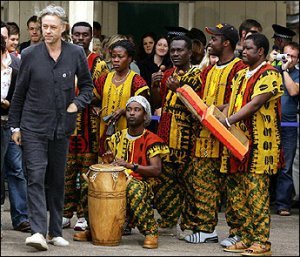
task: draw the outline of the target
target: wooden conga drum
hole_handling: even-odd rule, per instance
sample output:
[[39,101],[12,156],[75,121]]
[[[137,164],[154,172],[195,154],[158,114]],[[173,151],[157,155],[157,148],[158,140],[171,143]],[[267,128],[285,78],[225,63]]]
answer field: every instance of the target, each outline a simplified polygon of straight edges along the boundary
[[110,164],[95,164],[90,166],[88,176],[88,200],[89,222],[93,245],[114,246],[119,245],[122,237],[122,229],[125,222],[126,210],[126,181],[125,168],[121,166],[114,166]]

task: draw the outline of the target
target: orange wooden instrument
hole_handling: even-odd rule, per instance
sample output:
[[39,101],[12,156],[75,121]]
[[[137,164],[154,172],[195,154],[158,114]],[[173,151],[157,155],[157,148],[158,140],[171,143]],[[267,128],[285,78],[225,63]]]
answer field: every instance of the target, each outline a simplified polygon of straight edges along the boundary
[[249,140],[241,130],[234,125],[232,125],[228,130],[219,120],[220,117],[225,118],[225,116],[216,106],[212,105],[209,108],[190,86],[185,85],[177,89],[177,93],[178,97],[185,105],[218,140],[227,147],[230,152],[236,157],[240,160],[242,160],[248,150],[249,144]]

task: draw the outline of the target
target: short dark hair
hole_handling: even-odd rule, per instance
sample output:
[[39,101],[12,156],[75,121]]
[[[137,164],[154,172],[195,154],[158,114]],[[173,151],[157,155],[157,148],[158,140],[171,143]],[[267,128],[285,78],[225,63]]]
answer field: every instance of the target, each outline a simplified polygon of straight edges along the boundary
[[110,46],[110,50],[111,52],[114,48],[119,47],[121,47],[125,49],[127,52],[129,57],[132,57],[134,60],[135,54],[135,48],[133,44],[128,40],[120,40],[114,43]]
[[298,50],[298,59],[299,57],[299,43],[298,43],[294,41],[288,43],[286,43],[288,44],[284,46],[284,48],[288,46],[292,48],[293,49]]
[[16,24],[18,23],[12,22],[7,22],[6,25],[7,23],[8,31],[9,31],[9,35],[15,35],[19,34],[18,35],[20,34],[20,30],[18,25]]
[[101,30],[102,27],[100,23],[96,21],[93,21],[93,28],[95,28],[97,30]]
[[171,39],[170,42],[170,46],[172,42],[176,40],[182,40],[186,42],[186,45],[189,50],[192,50],[192,40],[188,37],[184,35],[179,35],[181,36],[176,36]]
[[253,19],[247,19],[243,21],[239,27],[239,36],[241,39],[242,33],[242,31],[245,30],[247,35],[248,31],[249,32],[252,27],[257,27],[260,33],[261,31],[262,33],[262,28],[261,24],[257,21]]
[[29,27],[29,23],[32,22],[39,22],[38,17],[39,16],[34,15],[30,17],[27,22],[27,27]]
[[81,26],[86,27],[88,27],[90,30],[92,36],[92,26],[87,22],[78,22],[74,24],[71,29],[71,34],[73,34],[74,28],[77,27]]
[[267,56],[269,51],[269,41],[265,35],[260,33],[255,33],[248,36],[247,36],[246,40],[252,40],[254,44],[257,48],[263,48],[264,50],[264,55]]

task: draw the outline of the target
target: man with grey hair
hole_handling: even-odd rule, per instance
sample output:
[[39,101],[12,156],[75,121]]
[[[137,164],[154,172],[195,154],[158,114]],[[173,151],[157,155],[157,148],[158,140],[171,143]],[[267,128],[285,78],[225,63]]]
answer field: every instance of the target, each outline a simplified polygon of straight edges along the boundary
[[[85,54],[82,47],[63,41],[61,36],[66,26],[66,15],[64,9],[58,6],[50,5],[40,12],[40,20],[44,41],[25,49],[22,53],[21,63],[15,91],[10,108],[8,124],[11,128],[12,138],[18,145],[22,144],[25,163],[28,176],[28,207],[32,236],[26,238],[25,244],[40,250],[48,250],[46,236],[48,231],[48,242],[57,246],[66,246],[70,244],[62,236],[62,222],[64,198],[64,178],[69,141],[69,137],[75,129],[77,112],[91,102],[93,86]],[[47,179],[48,189],[47,199],[50,216],[49,228],[47,222],[47,209],[45,191],[45,178]],[[77,79],[77,89],[75,89],[75,75]]]
[[127,211],[131,219],[130,226],[136,226],[145,237],[143,245],[144,248],[152,249],[158,247],[158,226],[154,218],[154,211],[151,205],[153,198],[152,185],[149,179],[152,177],[157,177],[161,172],[161,157],[169,154],[169,149],[162,139],[155,134],[144,128],[151,122],[151,110],[150,105],[146,98],[142,96],[134,96],[129,99],[126,104],[126,112],[127,128],[112,135],[107,141],[108,151],[102,157],[105,162],[112,162],[114,159],[114,164],[124,166],[129,174],[133,177],[130,181],[127,187]]

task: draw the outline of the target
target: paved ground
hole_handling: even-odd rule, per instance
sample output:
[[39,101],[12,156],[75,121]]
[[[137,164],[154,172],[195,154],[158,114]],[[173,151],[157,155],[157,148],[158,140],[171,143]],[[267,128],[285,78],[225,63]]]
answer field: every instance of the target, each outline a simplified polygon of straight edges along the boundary
[[[132,235],[123,237],[119,246],[110,247],[104,246],[96,246],[89,242],[74,242],[72,238],[74,231],[72,228],[64,230],[64,237],[70,242],[70,246],[66,247],[57,247],[50,245],[48,251],[41,252],[37,251],[31,247],[27,247],[24,243],[25,239],[29,234],[12,230],[10,219],[9,208],[6,201],[1,219],[3,227],[4,238],[1,241],[1,256],[241,256],[238,254],[228,253],[224,252],[222,247],[218,243],[210,244],[191,244],[177,239],[175,230],[160,230],[159,248],[152,250],[142,248],[143,236],[137,230],[133,230]],[[286,217],[281,217],[277,215],[272,210],[271,221],[271,229],[270,240],[272,243],[272,248],[273,256],[299,256],[299,209],[292,209],[292,216]],[[228,230],[225,220],[224,213],[220,211],[219,216],[219,222],[217,230],[220,241],[227,236]],[[75,216],[72,220],[72,226],[76,221]]]

